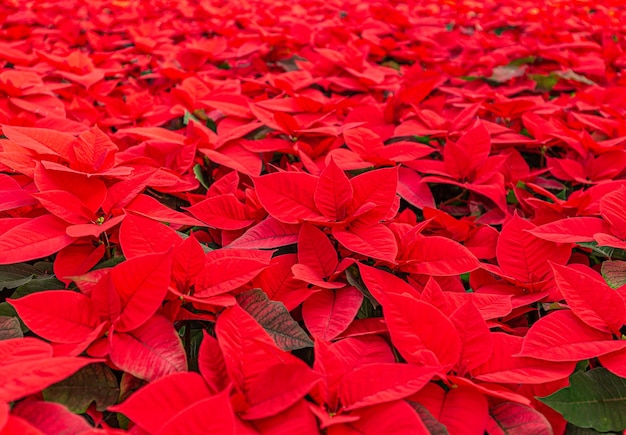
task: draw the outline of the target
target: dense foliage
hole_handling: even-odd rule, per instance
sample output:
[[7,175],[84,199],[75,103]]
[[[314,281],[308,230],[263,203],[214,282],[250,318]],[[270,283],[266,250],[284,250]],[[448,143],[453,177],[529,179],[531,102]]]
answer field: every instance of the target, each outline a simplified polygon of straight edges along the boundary
[[626,426],[626,12],[617,1],[507,1],[209,0],[4,0],[0,6],[0,400],[0,434],[425,434],[478,435],[622,432]]

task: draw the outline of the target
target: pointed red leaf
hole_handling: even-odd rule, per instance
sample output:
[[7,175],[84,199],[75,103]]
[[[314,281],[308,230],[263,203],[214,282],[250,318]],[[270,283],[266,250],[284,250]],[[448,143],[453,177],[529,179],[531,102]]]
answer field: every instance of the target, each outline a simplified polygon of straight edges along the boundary
[[488,402],[484,395],[469,387],[459,386],[446,392],[443,388],[436,384],[430,383],[416,395],[412,399],[425,406],[435,419],[444,424],[450,434],[477,435],[483,435],[488,421]]
[[481,265],[474,255],[468,249],[456,242],[445,237],[437,236],[419,236],[415,242],[405,251],[403,256],[406,262],[403,269],[416,273],[438,276],[452,276],[470,272],[478,268]]
[[241,418],[253,420],[273,416],[288,408],[301,399],[321,380],[320,376],[309,368],[305,363],[295,358],[291,361],[273,365],[249,381],[246,386],[246,398],[250,406]]
[[349,325],[355,318],[361,306],[363,299],[363,294],[355,288],[350,286],[342,289],[334,290],[329,290],[325,289],[317,292],[310,296],[304,303],[302,307],[302,316],[309,332],[318,339],[329,341],[333,339],[346,330]]
[[141,388],[122,403],[108,408],[109,411],[122,413],[139,426],[150,433],[157,433],[166,423],[174,418],[183,410],[202,400],[210,397],[210,393],[200,375],[194,372],[183,372],[170,374],[152,382]]
[[308,288],[307,284],[295,278],[292,272],[292,268],[297,264],[297,254],[287,254],[274,257],[270,262],[270,266],[253,279],[252,286],[263,289],[270,299],[282,302],[289,312],[291,311],[302,303],[307,297],[313,293],[313,290]]
[[126,258],[130,259],[148,254],[163,253],[182,242],[180,236],[171,228],[164,224],[142,216],[131,214],[127,215],[120,226],[119,235],[121,248]]
[[550,361],[579,361],[599,356],[626,348],[626,340],[611,340],[611,335],[600,331],[585,324],[573,313],[568,310],[559,310],[544,317],[532,325],[525,338],[521,350],[516,356],[530,357]]
[[331,158],[327,167],[322,171],[314,192],[314,201],[317,208],[320,212],[333,221],[341,221],[347,217],[347,206],[352,201],[353,195],[353,189],[349,179],[345,174],[335,163]]
[[183,435],[204,433],[225,434],[235,434],[236,418],[232,408],[231,402],[228,396],[228,391],[224,393],[200,400],[194,403],[177,414],[164,425],[154,434],[159,435]]
[[216,339],[203,330],[203,339],[200,345],[198,353],[198,368],[211,392],[216,393],[220,392],[227,386],[228,380],[228,376],[226,372],[226,368],[223,356]]
[[393,204],[395,199],[398,180],[398,167],[392,167],[366,172],[355,177],[350,180],[353,190],[353,200],[349,207],[348,211],[349,215],[353,214],[361,207],[368,203],[372,203],[376,206],[371,210],[367,212],[367,219],[370,224],[376,223],[386,217]]
[[352,410],[393,401],[403,399],[415,393],[425,386],[438,372],[439,368],[421,367],[405,364],[371,364],[357,368],[344,377],[339,388],[339,396],[344,410]]
[[72,281],[71,277],[83,275],[93,268],[102,258],[105,254],[106,248],[104,244],[99,244],[95,247],[90,243],[86,244],[73,244],[64,248],[56,255],[53,267],[55,275],[58,279],[67,285]]
[[[74,239],[66,234],[66,229],[67,225],[64,221],[53,215],[46,214],[26,221],[3,232],[0,236],[0,265],[5,264],[11,264],[23,262],[48,256],[57,252],[72,243]],[[11,221],[12,218],[0,219],[0,226],[2,222]]]
[[6,137],[25,148],[35,151],[38,155],[51,155],[61,157],[67,160],[70,158],[70,151],[76,140],[72,135],[48,129],[2,125],[2,132]]
[[420,365],[449,367],[456,364],[461,354],[461,341],[459,335],[451,321],[435,307],[425,302],[417,300],[409,296],[387,295],[383,306],[384,316],[394,345],[407,362]]
[[522,348],[523,338],[502,333],[496,332],[491,334],[493,345],[493,352],[490,358],[481,365],[472,369],[472,377],[485,382],[536,384],[554,381],[568,377],[573,372],[576,362],[551,362],[540,359],[516,356],[511,356],[518,354]]
[[121,311],[119,319],[115,319],[115,330],[124,332],[130,331],[140,326],[150,318],[161,305],[166,295],[170,280],[172,251],[168,253],[149,254],[133,258],[121,263],[111,270],[110,276],[121,302]]
[[329,426],[327,430],[328,435],[352,435],[356,434],[367,435],[393,434],[398,435],[430,435],[430,431],[425,427],[418,415],[409,404],[403,401],[394,401],[394,402],[373,406],[353,411],[350,416],[356,416],[361,417],[357,420],[337,425]]
[[593,217],[574,217],[555,221],[537,227],[527,231],[541,239],[558,243],[566,243],[589,242],[594,241],[594,235],[598,233],[610,233],[609,227],[605,221],[601,219]]
[[58,343],[79,343],[86,339],[96,327],[101,323],[93,303],[89,298],[78,292],[60,290],[58,291],[46,291],[34,293],[21,298],[7,301],[16,309],[22,321],[36,334],[50,341]]
[[195,292],[194,296],[204,298],[228,292],[237,288],[251,280],[269,265],[273,251],[268,251],[237,249],[219,249],[207,253],[205,257],[205,265],[204,269],[197,277],[195,283]]
[[142,194],[140,194],[131,201],[126,208],[127,211],[132,211],[137,214],[156,220],[173,224],[197,226],[203,224],[200,221],[183,213],[177,212],[153,198],[153,197]]
[[515,215],[503,227],[496,248],[498,263],[505,274],[522,282],[536,282],[545,278],[551,271],[549,261],[559,264],[565,264],[569,258],[572,248],[566,244],[560,244],[540,239],[528,232],[537,228],[534,224]]
[[314,197],[318,179],[310,174],[291,172],[281,172],[254,178],[255,187],[259,200],[268,213],[278,220],[285,223],[296,224],[306,219],[317,220],[328,220],[316,209]]
[[298,262],[307,266],[321,279],[328,277],[334,272],[338,264],[338,260],[337,253],[332,243],[325,233],[312,225],[305,224],[301,227],[298,239]]
[[57,382],[61,381],[74,373],[86,365],[100,360],[72,357],[46,357],[19,361],[11,363],[3,363],[0,367],[0,379],[2,379],[2,383],[0,383],[0,401],[11,402],[40,391]]
[[187,286],[192,284],[196,276],[204,269],[204,251],[202,246],[193,234],[175,248],[173,252],[172,267],[172,278],[182,285]]
[[575,314],[588,325],[604,332],[617,334],[626,321],[626,305],[620,295],[603,281],[600,275],[596,275],[591,269],[587,270],[552,264],[556,284],[571,310]]
[[243,235],[236,239],[227,246],[230,248],[253,249],[262,249],[275,248],[296,243],[297,241],[300,228],[300,225],[282,223],[269,215],[266,219],[246,231]]
[[382,224],[377,224],[369,227],[354,227],[344,230],[333,228],[332,235],[346,248],[356,253],[369,257],[386,261],[394,264],[398,251],[397,243],[393,233],[389,228]]
[[461,339],[461,353],[458,372],[464,372],[469,371],[490,359],[492,351],[492,345],[491,334],[487,324],[474,304],[470,299],[451,314],[450,319],[455,326]]
[[74,414],[61,404],[38,401],[32,402],[21,402],[14,407],[11,415],[19,417],[25,420],[34,427],[39,429],[46,434],[79,434],[87,432],[93,429],[82,416]]
[[461,179],[468,178],[473,170],[487,159],[491,148],[491,141],[489,133],[482,123],[469,130],[456,142],[448,141],[444,149],[444,159],[446,170],[453,178]]
[[228,230],[237,230],[245,228],[254,223],[254,219],[248,219],[245,207],[233,194],[224,194],[209,198],[197,203],[190,207],[186,208],[190,213],[210,227]]
[[624,211],[626,208],[626,187],[622,186],[622,187],[602,197],[600,201],[600,212],[604,220],[610,225],[612,234],[621,239],[626,239],[626,214]]
[[138,328],[126,333],[118,332],[109,335],[111,361],[122,370],[131,374],[136,377],[149,381],[153,381],[168,374],[187,370],[187,359],[181,340],[172,324],[162,316],[155,315]]

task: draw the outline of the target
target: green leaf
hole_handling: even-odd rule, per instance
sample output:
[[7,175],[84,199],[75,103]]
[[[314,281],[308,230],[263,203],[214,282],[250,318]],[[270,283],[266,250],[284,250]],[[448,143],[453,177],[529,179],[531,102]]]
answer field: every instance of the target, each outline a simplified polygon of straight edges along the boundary
[[570,386],[562,389],[549,396],[537,399],[559,412],[569,422],[582,428],[590,428],[600,432],[619,431],[626,429],[626,379],[618,377],[603,367],[600,367],[587,372],[576,372],[570,376]]
[[205,180],[204,174],[202,170],[202,166],[200,164],[196,164],[193,168],[193,170],[195,177],[205,189],[209,189],[209,186],[206,179]]
[[619,435],[614,432],[606,432],[602,433],[594,430],[593,429],[581,428],[571,424],[572,423],[568,423],[565,431],[565,435]]
[[314,344],[307,334],[291,316],[282,302],[271,301],[261,289],[253,289],[237,296],[237,300],[241,307],[246,311],[265,329],[275,342],[277,346],[283,350],[288,351],[312,347]]
[[23,332],[22,332],[19,319],[16,317],[0,316],[0,340],[3,340],[15,338],[23,338]]
[[528,77],[533,80],[536,84],[536,89],[546,92],[551,91],[553,88],[559,81],[559,77],[553,74],[546,75],[538,74],[529,74]]
[[46,277],[48,278],[34,279],[30,280],[16,289],[12,296],[13,299],[15,299],[29,295],[35,293],[48,290],[60,290],[65,289],[65,284],[60,281],[54,277]]
[[605,280],[609,286],[615,289],[620,287],[626,283],[626,261],[603,261],[601,268],[601,273]]
[[97,411],[105,411],[107,407],[117,403],[120,391],[120,387],[114,374],[110,368],[104,364],[99,363],[87,365],[71,376],[43,390],[43,395],[45,400],[59,403],[65,406],[72,412],[78,414],[85,413],[92,402],[95,402]]

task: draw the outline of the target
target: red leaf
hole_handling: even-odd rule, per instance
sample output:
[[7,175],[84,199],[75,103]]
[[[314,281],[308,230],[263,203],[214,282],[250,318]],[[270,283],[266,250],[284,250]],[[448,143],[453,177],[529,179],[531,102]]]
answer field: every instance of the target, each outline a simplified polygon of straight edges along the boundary
[[301,227],[298,239],[298,262],[307,266],[316,274],[319,279],[328,277],[334,272],[338,265],[338,260],[337,253],[332,243],[326,235],[319,229],[309,224],[305,224]]
[[182,411],[205,399],[210,398],[210,393],[200,375],[194,372],[183,372],[170,374],[152,382],[141,388],[122,403],[108,408],[109,411],[122,413],[148,433],[157,433],[169,421],[173,419]]
[[416,273],[438,276],[452,276],[470,272],[478,268],[481,265],[474,255],[466,248],[453,240],[439,236],[428,236],[430,237],[419,236],[416,240],[404,253],[405,264],[403,269]]
[[23,147],[34,151],[40,155],[50,155],[60,157],[66,160],[70,159],[70,151],[76,140],[72,135],[48,129],[23,127],[3,125],[2,130],[3,134],[8,138]]
[[295,358],[288,362],[272,365],[246,383],[246,398],[250,406],[242,416],[242,418],[252,420],[273,416],[288,408],[301,399],[320,381],[320,376],[299,359]]
[[576,362],[550,362],[540,359],[516,356],[511,356],[519,353],[522,348],[523,338],[497,332],[491,334],[493,343],[493,352],[490,358],[481,365],[472,370],[472,377],[485,382],[536,384],[554,381],[568,377],[573,372]]
[[430,431],[425,427],[418,415],[409,404],[403,401],[396,401],[390,403],[372,406],[367,408],[354,411],[349,415],[361,417],[358,420],[328,427],[327,431],[328,435],[351,435],[355,434],[368,435],[393,434],[396,435],[430,435]]
[[358,267],[363,281],[369,291],[378,302],[384,306],[386,302],[386,296],[389,294],[410,296],[415,299],[419,299],[420,295],[417,291],[407,283],[398,277],[388,272],[373,267],[358,263]]
[[302,399],[286,410],[274,416],[262,419],[258,419],[253,422],[255,428],[263,435],[279,435],[288,434],[311,435],[319,435],[318,423],[313,413],[310,408],[311,403],[304,399]]
[[92,300],[80,293],[60,290],[58,291],[44,291],[28,295],[21,298],[8,301],[16,310],[24,323],[36,334],[50,341],[58,343],[79,343],[86,339],[96,327],[101,323]]
[[314,192],[314,201],[318,210],[328,218],[334,221],[339,221],[344,220],[347,216],[347,206],[352,201],[353,195],[353,189],[349,179],[345,174],[335,163],[331,158],[327,167],[322,171]]
[[344,410],[352,410],[406,398],[423,388],[433,377],[438,372],[439,368],[423,367],[394,363],[392,364],[370,364],[357,368],[344,377],[339,388],[339,396]]
[[3,381],[0,385],[0,400],[8,402],[11,402],[40,391],[55,383],[60,381],[66,378],[88,364],[101,361],[93,359],[70,357],[47,357],[45,358],[31,359],[8,363],[3,363],[0,367],[0,377]]
[[475,127],[465,132],[458,142],[448,141],[444,149],[444,159],[446,171],[454,178],[459,179],[470,178],[472,171],[486,160],[489,154],[491,147],[491,141],[489,133],[481,122]]
[[307,284],[293,277],[292,268],[296,263],[297,254],[287,254],[274,257],[270,262],[270,266],[253,279],[252,286],[263,289],[270,299],[282,302],[289,312],[301,304],[307,297],[313,293],[313,290],[307,288]]
[[265,330],[245,311],[240,306],[232,306],[223,311],[216,324],[216,332],[229,375],[239,390],[244,393],[249,407],[244,418],[254,419],[271,416],[291,406],[307,394],[319,380],[319,376],[306,366],[304,362],[289,353],[279,350]]
[[263,270],[268,267],[273,251],[268,251],[237,249],[222,249],[212,251],[206,254],[204,270],[197,277],[195,283],[195,297],[204,298],[228,292],[237,288],[251,280]]
[[109,336],[111,361],[122,370],[136,377],[149,381],[153,381],[169,374],[187,370],[187,359],[181,340],[172,324],[162,316],[156,315],[151,318],[140,327],[127,333],[114,333]]
[[548,361],[579,361],[596,357],[615,351],[626,348],[626,340],[611,340],[610,333],[604,333],[583,323],[575,314],[568,310],[561,310],[543,317],[532,326],[524,339],[521,351],[515,356],[531,357]]
[[281,172],[254,178],[255,187],[259,200],[268,213],[281,222],[292,224],[297,224],[307,219],[314,220],[328,220],[316,209],[314,197],[317,184],[317,178],[309,174],[292,172]]
[[458,372],[464,372],[469,371],[483,363],[491,358],[492,350],[492,344],[491,335],[487,324],[474,304],[470,298],[469,300],[458,308],[449,318],[455,326],[461,339],[461,353]]
[[599,275],[592,275],[592,270],[576,269],[569,267],[552,264],[556,284],[571,310],[575,314],[588,325],[604,332],[620,335],[619,331],[626,321],[626,307],[624,301],[618,293],[607,285]]
[[224,393],[200,400],[194,403],[178,413],[154,434],[161,435],[184,435],[205,433],[220,434],[234,434],[236,425],[235,421],[236,419],[228,395],[228,391]]
[[237,230],[245,228],[254,223],[254,219],[248,219],[245,206],[232,194],[224,194],[208,198],[187,208],[190,213],[210,227],[228,230]]
[[455,365],[458,361],[461,353],[461,342],[459,335],[451,321],[435,307],[425,302],[417,300],[409,296],[388,295],[383,303],[384,315],[391,336],[392,342],[407,362],[421,365],[450,367]]
[[202,222],[187,215],[173,210],[167,206],[161,203],[154,198],[143,194],[140,194],[131,201],[126,208],[127,211],[132,211],[137,214],[156,220],[173,224],[197,226],[198,225],[202,225]]
[[427,183],[421,181],[421,177],[414,171],[408,168],[400,167],[397,192],[401,197],[412,205],[420,209],[427,207],[435,208],[436,206],[432,193]]
[[384,219],[393,205],[396,194],[398,178],[398,167],[393,167],[366,172],[355,177],[350,180],[353,190],[353,200],[348,209],[348,214],[352,215],[367,203],[371,203],[376,204],[374,208],[366,213],[367,221],[372,224]]
[[610,231],[608,226],[604,220],[592,217],[574,217],[555,221],[537,227],[527,232],[541,239],[558,243],[593,242],[595,233],[609,233]]
[[203,270],[205,261],[203,248],[193,234],[175,248],[173,252],[172,269],[172,277],[182,286],[186,287],[191,285],[198,274]]
[[532,408],[517,403],[509,402],[505,402],[489,410],[489,419],[487,423],[486,432],[490,435],[525,435],[529,434],[538,435],[553,435],[552,428],[548,420],[540,413]]
[[203,331],[203,339],[200,345],[198,353],[198,368],[211,392],[217,393],[223,390],[228,385],[228,377],[223,356],[216,339],[210,335],[205,331]]
[[46,434],[80,434],[93,429],[83,417],[72,413],[65,407],[61,404],[37,401],[33,402],[21,402],[14,407],[11,415],[19,417],[27,421],[33,426],[39,429]]
[[366,227],[351,227],[346,230],[333,228],[332,235],[346,248],[356,253],[369,257],[386,261],[394,264],[398,251],[397,243],[393,233],[389,228],[382,224],[375,224],[374,226]]
[[138,216],[131,213],[127,215],[120,226],[119,235],[121,248],[126,258],[130,259],[148,254],[164,253],[182,242],[180,236],[171,228],[164,224],[142,216]]
[[302,316],[309,332],[318,339],[329,341],[333,339],[346,330],[349,325],[355,318],[361,306],[363,299],[363,295],[360,291],[353,287],[347,287],[343,289],[333,290],[322,290],[315,293],[308,298],[304,303],[302,307]]
[[263,249],[274,248],[297,243],[300,225],[282,223],[269,215],[266,219],[248,230],[240,237],[229,244],[227,248],[256,249]]
[[559,264],[565,264],[570,256],[571,249],[570,245],[561,245],[537,238],[528,231],[536,228],[534,224],[515,215],[503,227],[496,247],[498,263],[504,273],[509,276],[525,283],[542,281],[551,271],[549,261]]
[[75,224],[82,224],[92,222],[96,219],[95,214],[90,210],[72,193],[60,190],[51,190],[32,194],[46,210],[52,214],[62,219],[68,223]]
[[[23,262],[48,256],[57,252],[72,243],[74,239],[66,234],[66,230],[67,224],[63,221],[55,216],[51,215],[43,215],[26,221],[3,232],[0,236],[0,264],[11,264]],[[6,219],[0,219],[0,223],[11,220],[11,217]]]
[[127,260],[114,267],[110,273],[111,280],[120,298],[121,306],[121,312],[118,319],[113,319],[116,331],[126,332],[134,329],[145,323],[157,310],[161,305],[166,295],[170,280],[172,252],[165,254],[161,253],[144,255]]
[[622,350],[619,351],[603,355],[599,357],[599,360],[602,365],[616,375],[621,377],[626,378],[626,351]]
[[612,234],[622,239],[626,239],[626,214],[624,211],[626,208],[626,187],[622,186],[620,188],[602,197],[600,201],[600,212],[605,221],[610,225]]
[[55,275],[58,279],[67,285],[73,280],[71,277],[79,276],[85,274],[100,261],[104,255],[106,249],[104,244],[100,244],[94,247],[91,243],[87,244],[74,244],[62,249],[56,256],[53,267]]
[[488,422],[488,404],[486,398],[475,390],[469,387],[460,386],[451,389],[447,392],[441,387],[431,382],[416,395],[412,399],[425,406],[435,419],[444,424],[451,435],[483,435]]

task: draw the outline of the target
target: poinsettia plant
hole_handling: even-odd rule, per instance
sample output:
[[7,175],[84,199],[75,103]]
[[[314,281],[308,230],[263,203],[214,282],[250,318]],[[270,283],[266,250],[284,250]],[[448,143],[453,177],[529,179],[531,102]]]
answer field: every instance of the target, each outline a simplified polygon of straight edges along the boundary
[[461,435],[622,433],[626,427],[626,11],[619,2],[505,0],[499,2],[256,0],[232,2],[110,0],[9,0],[0,9],[0,434],[327,434],[442,434]]

